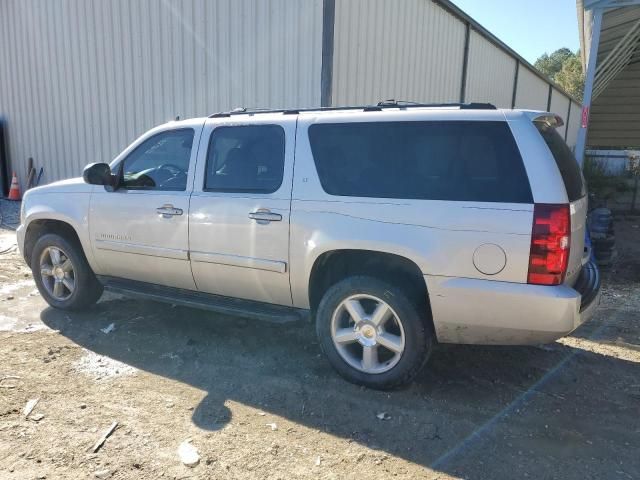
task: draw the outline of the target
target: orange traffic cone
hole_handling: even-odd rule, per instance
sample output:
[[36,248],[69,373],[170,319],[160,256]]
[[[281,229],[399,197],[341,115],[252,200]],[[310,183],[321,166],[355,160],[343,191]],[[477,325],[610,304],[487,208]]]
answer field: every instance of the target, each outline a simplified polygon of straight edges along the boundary
[[13,200],[17,201],[21,199],[20,189],[18,183],[17,177],[14,171],[10,189],[8,197],[9,200]]

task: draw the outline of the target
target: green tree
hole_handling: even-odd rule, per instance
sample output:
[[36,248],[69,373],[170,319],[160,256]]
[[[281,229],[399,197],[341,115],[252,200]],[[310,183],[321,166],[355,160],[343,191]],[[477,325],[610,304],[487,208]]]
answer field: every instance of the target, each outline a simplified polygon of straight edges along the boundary
[[567,48],[561,48],[550,54],[546,53],[539,57],[534,66],[541,72],[557,83],[566,91],[581,100],[582,98],[584,86],[584,79],[579,50],[575,53]]
[[540,57],[536,61],[534,65],[541,72],[553,79],[561,70],[565,61],[575,55],[569,48],[561,48],[550,54],[545,53]]
[[554,80],[569,93],[581,100],[583,95],[584,85],[584,78],[581,61],[578,55],[566,60],[561,69],[556,75]]

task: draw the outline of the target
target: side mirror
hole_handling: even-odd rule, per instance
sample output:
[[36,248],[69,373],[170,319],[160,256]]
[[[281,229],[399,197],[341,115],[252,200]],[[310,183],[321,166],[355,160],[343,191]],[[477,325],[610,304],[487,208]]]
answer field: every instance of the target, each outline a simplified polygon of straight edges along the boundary
[[84,168],[83,175],[83,179],[86,183],[94,185],[98,185],[111,186],[113,182],[112,181],[112,177],[111,170],[109,164],[105,163],[91,163]]

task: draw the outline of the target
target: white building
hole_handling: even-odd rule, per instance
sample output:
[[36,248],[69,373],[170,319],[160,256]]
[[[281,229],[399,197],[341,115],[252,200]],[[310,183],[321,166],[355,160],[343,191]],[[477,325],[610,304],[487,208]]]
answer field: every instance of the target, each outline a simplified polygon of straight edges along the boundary
[[37,168],[44,166],[43,182],[79,175],[87,162],[109,161],[145,130],[171,119],[205,115],[239,106],[283,108],[367,104],[391,98],[424,102],[491,102],[497,106],[550,110],[564,117],[569,126],[562,131],[570,145],[574,145],[580,118],[580,105],[484,28],[446,0],[49,0],[3,0],[0,5],[0,114],[4,119],[8,157],[24,188],[27,158],[32,157]]

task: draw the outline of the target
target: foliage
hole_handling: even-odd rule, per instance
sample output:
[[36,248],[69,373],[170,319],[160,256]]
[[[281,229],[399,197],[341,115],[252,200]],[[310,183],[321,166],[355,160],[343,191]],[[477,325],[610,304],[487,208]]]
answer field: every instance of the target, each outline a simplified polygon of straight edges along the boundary
[[534,65],[541,72],[553,79],[557,73],[559,73],[562,69],[563,65],[567,59],[571,58],[575,55],[569,48],[561,48],[550,54],[545,53],[537,59]]
[[574,57],[567,59],[563,65],[561,71],[556,74],[555,80],[565,91],[581,100],[583,95],[584,85],[584,78],[581,61],[578,56],[574,56]]
[[550,54],[545,53],[535,62],[534,66],[541,72],[546,75],[561,86],[566,91],[581,100],[582,98],[584,86],[584,78],[579,50],[575,53],[567,48],[561,48]]
[[631,189],[624,176],[612,176],[607,174],[606,170],[605,163],[596,159],[586,156],[584,164],[583,173],[590,193],[601,200],[606,200],[610,199],[618,194],[627,192]]

